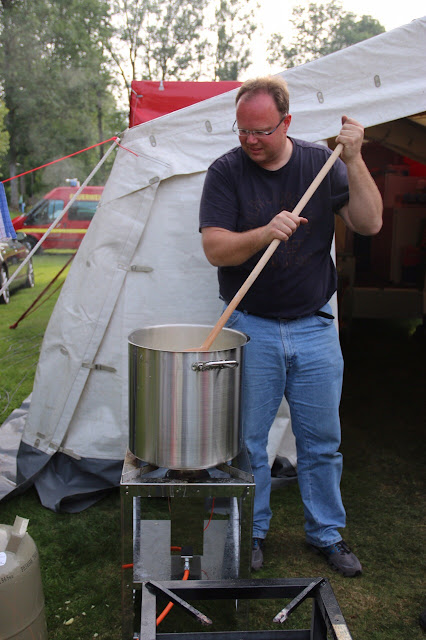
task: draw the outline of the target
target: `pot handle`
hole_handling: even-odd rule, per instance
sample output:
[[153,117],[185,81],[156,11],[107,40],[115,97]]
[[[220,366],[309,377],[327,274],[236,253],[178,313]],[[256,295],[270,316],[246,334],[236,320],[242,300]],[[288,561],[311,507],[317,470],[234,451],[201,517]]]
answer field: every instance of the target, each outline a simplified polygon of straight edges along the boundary
[[217,361],[195,362],[193,363],[191,368],[195,371],[205,371],[217,369],[231,368],[233,369],[238,367],[239,363],[234,360],[223,360],[221,361]]

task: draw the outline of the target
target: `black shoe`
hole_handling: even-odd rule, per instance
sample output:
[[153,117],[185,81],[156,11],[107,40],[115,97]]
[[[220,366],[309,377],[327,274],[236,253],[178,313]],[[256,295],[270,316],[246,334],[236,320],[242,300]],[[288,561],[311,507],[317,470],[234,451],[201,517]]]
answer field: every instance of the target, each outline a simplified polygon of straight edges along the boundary
[[262,568],[263,564],[263,548],[264,540],[260,538],[253,538],[252,551],[251,568],[254,570],[258,570]]
[[342,540],[330,546],[320,547],[310,544],[310,545],[315,552],[324,555],[332,568],[346,577],[353,577],[362,574],[362,567],[358,559],[345,542]]
[[280,489],[289,485],[297,482],[297,471],[286,457],[277,456],[271,469],[271,490]]
[[271,470],[271,476],[274,478],[297,478],[297,470],[286,457],[277,456],[274,461]]
[[426,630],[426,610],[425,610],[420,614],[419,619],[419,623],[421,627],[425,632]]

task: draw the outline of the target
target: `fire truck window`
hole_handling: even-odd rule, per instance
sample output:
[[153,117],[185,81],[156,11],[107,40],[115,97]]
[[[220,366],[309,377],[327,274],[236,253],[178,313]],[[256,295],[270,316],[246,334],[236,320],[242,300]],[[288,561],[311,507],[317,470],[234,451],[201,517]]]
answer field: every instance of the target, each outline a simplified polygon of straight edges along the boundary
[[44,201],[38,208],[33,211],[32,215],[27,218],[27,224],[34,225],[43,225],[48,224],[49,220],[48,213],[48,201]]
[[62,200],[50,200],[49,203],[49,218],[51,222],[57,218],[63,209],[64,207],[64,201]]
[[98,201],[80,201],[82,202],[77,202],[74,206],[70,208],[68,215],[68,220],[81,221],[89,221],[92,219],[97,207]]

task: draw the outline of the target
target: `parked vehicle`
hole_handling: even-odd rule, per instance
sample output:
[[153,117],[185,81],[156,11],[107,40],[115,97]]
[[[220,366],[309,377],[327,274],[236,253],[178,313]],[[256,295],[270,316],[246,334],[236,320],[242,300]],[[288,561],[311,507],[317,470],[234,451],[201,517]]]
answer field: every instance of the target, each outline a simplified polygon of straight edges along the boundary
[[[42,250],[77,250],[86,231],[95,213],[103,190],[101,186],[84,187],[76,200],[50,234],[44,241],[42,245]],[[16,231],[23,230],[32,246],[36,244],[59,215],[77,191],[78,187],[57,187],[45,195],[28,213],[15,217],[12,221]]]
[[[23,262],[30,252],[30,246],[24,233],[18,231],[16,239],[0,239],[0,290]],[[30,259],[25,268],[22,269],[10,285],[3,292],[0,297],[0,303],[8,304],[10,300],[10,290],[22,287],[34,287],[35,280],[32,259]]]

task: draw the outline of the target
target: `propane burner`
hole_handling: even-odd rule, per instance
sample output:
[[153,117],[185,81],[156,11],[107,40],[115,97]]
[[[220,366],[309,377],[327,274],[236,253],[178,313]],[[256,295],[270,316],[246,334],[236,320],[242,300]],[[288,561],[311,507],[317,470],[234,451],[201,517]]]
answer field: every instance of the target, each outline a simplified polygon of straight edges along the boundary
[[[123,638],[127,640],[140,632],[140,604],[141,586],[148,580],[171,580],[182,579],[185,571],[185,560],[189,565],[188,581],[232,580],[250,577],[253,499],[255,487],[246,449],[242,449],[236,457],[229,462],[199,470],[175,470],[159,467],[141,460],[130,452],[126,455],[121,479],[122,557]],[[185,552],[186,548],[192,549],[190,555]]]
[[176,480],[184,482],[196,482],[200,480],[206,480],[210,478],[210,474],[207,469],[193,470],[184,470],[170,469],[166,472],[165,477],[169,479]]

